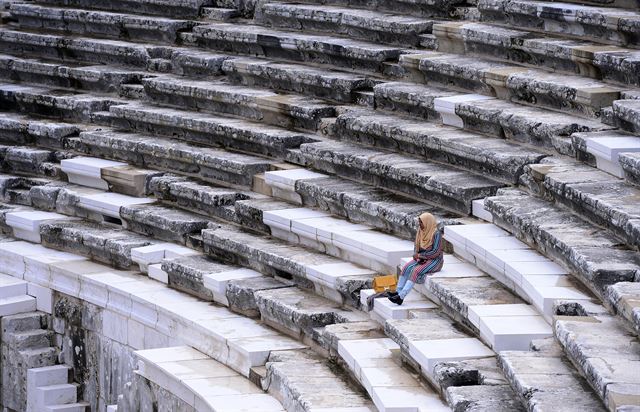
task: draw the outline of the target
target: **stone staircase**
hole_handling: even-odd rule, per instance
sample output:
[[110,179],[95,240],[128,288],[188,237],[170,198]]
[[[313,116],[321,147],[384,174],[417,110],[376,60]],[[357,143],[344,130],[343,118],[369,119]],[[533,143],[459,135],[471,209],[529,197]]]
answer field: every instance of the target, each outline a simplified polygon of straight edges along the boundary
[[[78,326],[86,345],[103,338],[114,361],[87,363],[78,352],[62,365],[31,369],[39,409],[52,398],[68,403],[47,410],[145,410],[154,404],[162,410],[413,411],[613,410],[638,407],[638,316],[640,163],[638,49],[640,18],[635,0],[573,4],[539,1],[376,1],[342,0],[297,2],[121,0],[97,3],[84,0],[3,1],[0,36],[0,186],[0,259],[7,267],[6,292],[25,286],[20,295],[32,305],[7,310],[31,311],[67,301],[97,320]],[[415,290],[401,307],[377,298],[370,311],[366,303],[373,275],[394,272],[411,256],[418,214],[431,211],[442,224],[447,244],[444,269]],[[78,389],[67,376],[82,377],[85,369],[99,380]]]

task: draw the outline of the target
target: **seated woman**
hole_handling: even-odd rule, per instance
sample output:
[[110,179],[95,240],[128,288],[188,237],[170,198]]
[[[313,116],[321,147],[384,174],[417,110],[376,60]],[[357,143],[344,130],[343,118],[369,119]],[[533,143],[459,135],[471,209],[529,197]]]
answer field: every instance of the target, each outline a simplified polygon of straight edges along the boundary
[[390,294],[388,299],[397,304],[401,305],[408,294],[416,283],[421,285],[425,282],[427,275],[441,270],[443,263],[443,240],[435,218],[429,213],[422,213],[419,218],[419,229],[416,236],[415,245],[415,253],[412,260],[404,266],[397,287],[397,291]]

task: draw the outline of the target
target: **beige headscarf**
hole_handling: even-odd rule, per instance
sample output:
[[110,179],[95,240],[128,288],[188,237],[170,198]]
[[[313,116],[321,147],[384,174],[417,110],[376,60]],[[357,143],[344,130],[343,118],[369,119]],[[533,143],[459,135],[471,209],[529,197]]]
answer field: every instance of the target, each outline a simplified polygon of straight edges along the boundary
[[419,219],[422,223],[424,229],[420,228],[418,230],[415,241],[416,252],[421,249],[426,249],[430,248],[433,242],[433,238],[435,233],[438,229],[436,220],[432,214],[428,213],[424,213],[419,216]]

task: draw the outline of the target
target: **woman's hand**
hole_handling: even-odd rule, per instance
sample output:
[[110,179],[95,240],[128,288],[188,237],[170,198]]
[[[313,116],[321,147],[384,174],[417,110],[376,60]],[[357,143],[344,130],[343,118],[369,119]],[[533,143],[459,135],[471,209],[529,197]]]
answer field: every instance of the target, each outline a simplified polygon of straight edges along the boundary
[[416,253],[413,255],[413,260],[418,261],[419,259],[419,255],[420,254]]

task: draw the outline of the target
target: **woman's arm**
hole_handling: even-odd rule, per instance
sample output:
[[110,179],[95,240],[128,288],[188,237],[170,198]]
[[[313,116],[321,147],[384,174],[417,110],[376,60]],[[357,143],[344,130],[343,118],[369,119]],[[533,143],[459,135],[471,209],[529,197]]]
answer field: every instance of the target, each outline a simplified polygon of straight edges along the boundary
[[437,257],[443,253],[443,244],[442,237],[440,231],[436,231],[435,235],[434,233],[433,243],[430,249],[421,251],[418,255],[419,260],[427,260],[432,259]]

